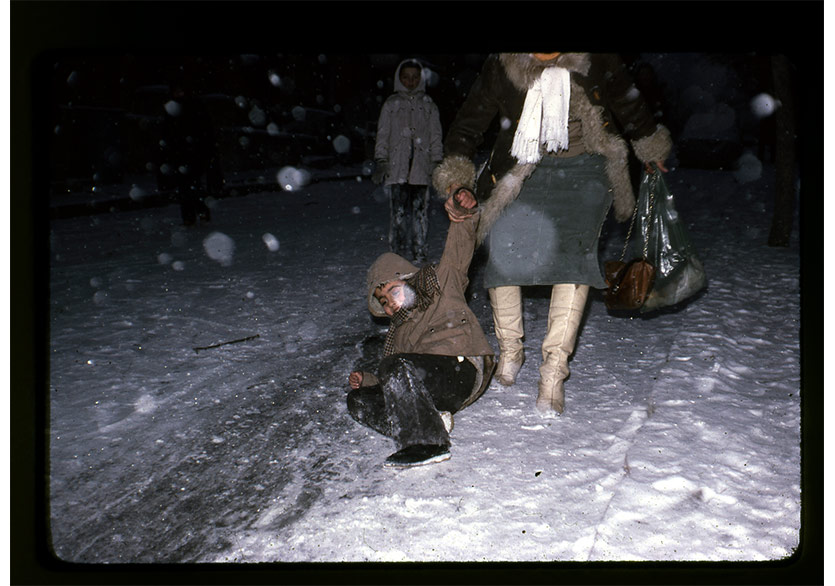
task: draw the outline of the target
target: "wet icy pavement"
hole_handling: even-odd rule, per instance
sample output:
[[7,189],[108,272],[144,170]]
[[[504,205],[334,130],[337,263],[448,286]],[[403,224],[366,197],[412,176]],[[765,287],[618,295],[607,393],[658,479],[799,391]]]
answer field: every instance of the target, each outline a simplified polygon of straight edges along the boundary
[[[456,416],[451,461],[425,468],[395,472],[380,465],[394,445],[348,418],[343,397],[348,372],[373,351],[385,327],[369,318],[361,294],[366,267],[385,247],[387,211],[365,181],[313,185],[301,192],[256,194],[216,202],[213,225],[186,232],[177,225],[177,207],[59,220],[52,223],[49,492],[54,550],[60,559],[75,562],[199,562],[447,560],[761,560],[787,557],[798,544],[800,520],[800,406],[798,250],[765,247],[769,222],[768,177],[739,186],[730,173],[678,170],[669,181],[708,272],[710,291],[679,312],[634,319],[610,316],[597,295],[589,306],[567,388],[567,412],[559,419],[542,419],[533,408],[548,301],[542,290],[530,290],[525,303],[527,361],[517,385],[507,390],[494,383],[480,400]],[[492,322],[475,260],[471,305],[492,339]],[[446,223],[438,206],[433,217],[433,256],[439,255]],[[608,254],[619,250],[621,233],[609,226]],[[256,339],[197,352],[193,349],[258,335]]]

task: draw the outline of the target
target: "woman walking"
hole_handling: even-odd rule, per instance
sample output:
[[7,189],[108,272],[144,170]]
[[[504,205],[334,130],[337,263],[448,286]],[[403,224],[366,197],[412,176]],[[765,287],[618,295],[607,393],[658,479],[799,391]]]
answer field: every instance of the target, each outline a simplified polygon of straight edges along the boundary
[[[495,376],[503,385],[513,385],[524,360],[521,286],[548,285],[552,287],[547,330],[542,346],[542,359],[536,406],[543,415],[557,415],[564,411],[564,385],[590,287],[605,288],[598,255],[599,232],[611,206],[618,221],[630,219],[635,201],[628,168],[629,142],[637,158],[645,164],[655,163],[661,171],[672,147],[669,131],[657,123],[621,60],[617,55],[580,53],[491,54],[456,117],[444,143],[444,158],[433,174],[434,187],[442,194],[451,194],[462,188],[473,191],[482,203],[477,241],[486,243],[488,251],[484,285],[488,288],[500,357]],[[500,127],[487,164],[477,173],[473,160],[487,130],[498,115]],[[467,216],[450,211],[453,222]]]

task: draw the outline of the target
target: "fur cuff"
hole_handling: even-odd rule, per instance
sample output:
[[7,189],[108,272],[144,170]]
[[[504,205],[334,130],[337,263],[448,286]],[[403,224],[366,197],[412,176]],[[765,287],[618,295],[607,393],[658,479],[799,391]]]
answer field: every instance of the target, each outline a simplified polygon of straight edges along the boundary
[[453,185],[461,185],[473,190],[475,186],[476,172],[474,163],[467,158],[461,155],[452,155],[447,157],[437,166],[433,172],[433,185],[441,198],[446,199],[448,196],[448,189]]
[[481,214],[476,236],[477,245],[483,243],[489,231],[504,211],[518,196],[521,191],[524,181],[534,172],[536,164],[518,164],[501,178],[492,190],[490,196],[482,206]]
[[656,130],[652,135],[633,141],[632,145],[635,153],[639,160],[645,163],[659,161],[665,161],[669,156],[672,149],[672,142],[669,130],[664,126],[659,124]]

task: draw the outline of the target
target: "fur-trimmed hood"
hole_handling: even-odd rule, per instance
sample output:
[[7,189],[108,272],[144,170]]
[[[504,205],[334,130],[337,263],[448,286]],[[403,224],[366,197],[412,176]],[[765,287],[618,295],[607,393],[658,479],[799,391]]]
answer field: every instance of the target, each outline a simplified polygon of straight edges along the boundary
[[[452,125],[445,141],[445,158],[433,174],[433,184],[442,196],[455,184],[475,188],[479,199],[483,201],[479,240],[483,240],[493,223],[517,196],[524,181],[534,169],[533,165],[520,165],[510,154],[510,148],[527,90],[547,66],[565,67],[571,74],[570,118],[581,121],[585,151],[606,157],[606,171],[613,193],[613,206],[616,218],[623,222],[631,216],[635,200],[628,168],[629,143],[641,162],[663,161],[668,157],[672,147],[669,131],[655,122],[648,107],[637,91],[623,63],[615,54],[563,53],[553,60],[541,62],[530,54],[512,54],[490,55]],[[478,174],[471,160],[496,114],[509,123],[502,124],[488,163]],[[626,136],[621,136],[616,129],[619,124]]]

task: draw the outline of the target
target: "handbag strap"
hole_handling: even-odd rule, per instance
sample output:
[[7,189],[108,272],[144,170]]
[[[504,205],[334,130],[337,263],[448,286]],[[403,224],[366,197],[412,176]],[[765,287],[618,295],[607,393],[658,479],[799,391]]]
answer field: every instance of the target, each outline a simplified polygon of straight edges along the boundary
[[[649,192],[649,216],[651,218],[654,206],[655,192],[657,182],[657,173],[660,171],[653,165],[655,172],[649,176],[650,191]],[[638,212],[639,202],[636,200],[625,243],[621,254],[620,261],[624,260],[635,223]],[[651,223],[646,227],[647,229],[642,253],[644,261],[647,258]]]

